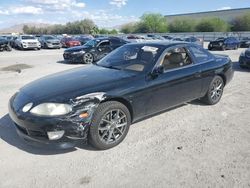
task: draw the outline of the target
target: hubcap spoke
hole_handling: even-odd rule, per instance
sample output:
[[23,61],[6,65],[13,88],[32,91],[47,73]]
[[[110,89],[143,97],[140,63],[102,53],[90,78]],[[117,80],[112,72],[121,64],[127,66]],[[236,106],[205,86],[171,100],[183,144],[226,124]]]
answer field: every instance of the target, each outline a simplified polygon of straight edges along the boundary
[[120,128],[127,125],[127,121],[126,123],[119,124],[115,127],[117,128]]

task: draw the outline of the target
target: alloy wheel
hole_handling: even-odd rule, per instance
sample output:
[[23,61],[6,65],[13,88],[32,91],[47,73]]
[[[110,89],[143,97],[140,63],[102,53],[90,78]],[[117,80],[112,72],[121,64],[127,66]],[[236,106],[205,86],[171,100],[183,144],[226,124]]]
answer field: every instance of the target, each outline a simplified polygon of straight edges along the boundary
[[122,137],[126,130],[126,126],[128,125],[127,118],[126,114],[121,110],[119,109],[113,109],[115,110],[108,111],[102,118],[98,127],[99,137],[102,142],[106,144],[113,144],[119,141]]
[[84,54],[83,58],[84,62],[85,63],[89,64],[93,63],[93,55],[89,53],[85,53],[87,54]]
[[217,79],[213,82],[210,92],[210,96],[211,98],[214,102],[219,100],[221,98],[223,91],[223,81],[221,79]]

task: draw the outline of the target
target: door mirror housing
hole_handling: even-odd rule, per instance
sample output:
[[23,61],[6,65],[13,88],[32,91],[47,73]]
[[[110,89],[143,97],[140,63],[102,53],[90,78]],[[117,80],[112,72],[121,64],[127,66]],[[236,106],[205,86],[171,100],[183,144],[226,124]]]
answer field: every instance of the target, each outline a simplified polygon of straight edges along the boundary
[[153,79],[159,76],[159,75],[164,73],[164,67],[161,65],[157,67],[153,69],[153,70],[150,75],[151,75],[151,76]]
[[159,75],[164,73],[164,68],[161,64],[160,66],[156,67],[153,71],[152,73],[156,75]]

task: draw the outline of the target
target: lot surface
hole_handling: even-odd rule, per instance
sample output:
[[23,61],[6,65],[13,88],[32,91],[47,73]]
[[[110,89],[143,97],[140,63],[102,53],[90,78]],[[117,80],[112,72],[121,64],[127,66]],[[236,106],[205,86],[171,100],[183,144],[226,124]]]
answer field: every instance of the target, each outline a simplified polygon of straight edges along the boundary
[[88,146],[67,150],[58,151],[32,147],[18,137],[8,115],[7,103],[10,97],[21,87],[28,82],[49,74],[85,65],[72,65],[64,64],[62,60],[62,50],[20,51],[4,52],[0,53],[0,184],[0,188],[9,187],[89,187],[183,187],[250,187],[250,71],[239,69],[237,61],[242,49],[234,51],[214,52],[229,55],[235,63],[235,75],[233,80],[225,89],[223,97],[220,103],[214,106],[207,106],[195,101],[141,122],[132,125],[127,137],[118,147],[105,151],[96,151]]

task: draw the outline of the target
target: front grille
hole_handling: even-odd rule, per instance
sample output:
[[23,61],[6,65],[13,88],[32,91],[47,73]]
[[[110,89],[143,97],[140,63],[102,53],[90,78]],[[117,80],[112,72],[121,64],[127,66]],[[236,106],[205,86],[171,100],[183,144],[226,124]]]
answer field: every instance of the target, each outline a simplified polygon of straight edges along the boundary
[[65,59],[70,59],[71,58],[71,54],[66,53],[63,55]]
[[52,45],[59,45],[59,43],[52,43]]
[[27,130],[28,131],[28,135],[36,137],[39,137],[48,138],[46,133],[41,131]]
[[28,42],[28,45],[36,45],[38,43],[34,42]]

